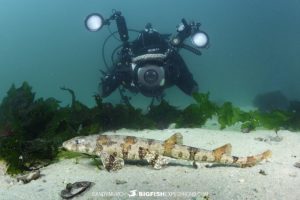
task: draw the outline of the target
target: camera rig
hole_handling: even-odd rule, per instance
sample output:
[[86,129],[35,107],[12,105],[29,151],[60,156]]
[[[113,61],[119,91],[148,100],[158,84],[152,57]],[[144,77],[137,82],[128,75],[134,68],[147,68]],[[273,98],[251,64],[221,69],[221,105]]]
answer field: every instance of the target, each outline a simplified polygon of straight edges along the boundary
[[[130,67],[136,74],[136,81],[130,84],[135,87],[127,86],[134,91],[136,86],[140,89],[145,96],[159,97],[162,92],[162,86],[165,81],[165,73],[164,68],[160,62],[143,62],[150,60],[155,60],[159,61],[165,59],[168,53],[177,52],[183,48],[197,55],[201,55],[199,48],[207,48],[209,43],[208,35],[200,29],[201,24],[193,22],[188,23],[184,18],[181,19],[181,23],[177,26],[177,33],[170,38],[171,34],[162,34],[166,39],[168,46],[168,50],[164,53],[150,53],[156,49],[150,49],[146,55],[132,56],[132,49],[129,40],[129,31],[140,33],[142,32],[127,28],[126,20],[120,11],[113,10],[112,14],[108,19],[104,19],[101,14],[93,13],[87,16],[85,20],[85,25],[88,30],[94,32],[99,30],[106,25],[110,25],[112,21],[115,21],[117,27],[117,31],[111,33],[105,40],[102,46],[102,55],[104,63],[107,69],[111,70],[107,63],[105,56],[105,46],[108,40],[112,37],[116,38],[115,33],[119,34],[119,40],[122,44],[115,48],[112,53],[111,56],[112,63],[115,63],[114,57],[117,52],[121,55],[122,63],[118,63],[120,65],[124,64],[132,66]],[[124,95],[124,88],[119,88],[120,93],[122,98],[125,103],[129,103],[129,98]],[[191,38],[192,45],[186,44],[185,42],[187,38]],[[148,23],[145,29],[152,30],[152,25]],[[102,71],[104,77],[107,73]]]

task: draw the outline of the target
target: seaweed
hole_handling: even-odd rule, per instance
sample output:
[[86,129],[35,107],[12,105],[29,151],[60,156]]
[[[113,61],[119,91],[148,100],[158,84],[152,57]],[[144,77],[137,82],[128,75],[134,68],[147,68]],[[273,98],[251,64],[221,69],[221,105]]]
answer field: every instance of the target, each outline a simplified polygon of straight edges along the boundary
[[8,91],[6,96],[3,100],[0,106],[0,119],[1,121],[6,120],[16,120],[20,119],[21,120],[26,119],[27,113],[26,111],[29,109],[33,102],[35,97],[35,95],[32,91],[32,89],[27,82],[24,82],[20,88],[16,88],[14,84],[11,87]]
[[155,122],[155,127],[160,128],[158,129],[163,129],[167,128],[170,124],[176,122],[177,119],[180,114],[180,111],[175,107],[170,105],[167,101],[163,100],[162,100],[159,105],[155,106],[151,106],[147,114],[146,113],[146,117]]
[[52,141],[50,141],[46,140],[39,138],[36,139],[27,141],[23,141],[21,144],[21,148],[23,159],[26,160],[30,161],[35,159],[40,160],[44,160],[42,159],[49,160],[50,160],[56,156],[58,149],[53,145]]
[[35,100],[35,95],[27,82],[24,82],[21,87],[17,88],[13,85],[7,93],[0,106],[0,131],[1,135],[6,137],[1,137],[0,152],[0,158],[6,160],[9,165],[8,173],[18,173],[27,170],[38,163],[46,163],[54,159],[62,142],[77,135],[87,135],[97,133],[101,131],[123,128],[139,129],[155,127],[155,123],[143,115],[141,109],[136,109],[129,105],[120,104],[115,106],[109,103],[103,103],[99,96],[95,95],[96,107],[89,108],[80,102],[76,100],[75,92],[72,89],[63,87],[61,89],[70,93],[72,98],[71,105],[65,107],[61,107],[58,101],[53,98],[44,99],[42,98]]
[[227,126],[229,126],[233,125],[236,121],[237,120],[233,118],[235,117],[236,119],[236,112],[235,114],[234,109],[231,102],[225,102],[219,109],[217,113],[218,115],[218,121],[221,126],[219,127],[222,129],[223,129]]
[[40,165],[45,165],[49,163],[53,160],[56,155],[57,151],[57,147],[54,146],[51,141],[47,141],[39,139],[31,140],[32,141],[26,140],[20,140],[15,136],[11,136],[13,137],[8,137],[0,141],[1,148],[0,149],[0,158],[6,161],[9,166],[7,172],[9,174],[17,174],[26,171],[30,170]]
[[248,133],[256,129],[257,125],[256,121],[252,120],[253,121],[246,121],[243,123],[242,123],[241,127],[241,131],[244,133]]
[[277,131],[283,128],[288,129],[292,115],[292,114],[286,111],[278,110],[274,110],[272,111],[267,113],[261,112],[256,115],[256,117],[258,120],[261,126],[268,129]]
[[10,129],[11,133],[19,134],[19,136],[29,140],[37,137],[42,130],[44,130],[47,124],[53,117],[59,106],[58,101],[53,98],[50,98],[45,100],[42,98],[35,100],[35,95],[32,91],[32,88],[25,81],[20,88],[16,88],[13,84],[7,93],[7,95],[2,102],[0,106],[0,121],[1,127],[5,129]]
[[41,132],[45,129],[48,123],[52,120],[55,115],[57,111],[59,106],[58,101],[52,98],[47,99],[45,100],[41,98],[32,103],[30,108],[28,109],[27,116],[26,120],[25,120],[21,123],[22,129],[26,132],[25,137],[26,135],[26,139],[31,140],[37,138]]
[[200,127],[205,124],[205,122],[215,114],[217,113],[218,107],[217,105],[209,100],[209,93],[201,94],[203,93],[195,93],[194,92],[193,97],[196,102],[196,105],[195,103],[188,106],[182,111],[178,118],[176,122],[176,127]]
[[8,91],[6,96],[3,100],[0,105],[0,132],[4,133],[4,135],[12,135],[20,133],[23,134],[22,128],[26,125],[28,118],[27,116],[32,108],[33,103],[35,94],[31,91],[32,89],[27,82],[24,82],[20,88],[16,88],[14,83]]
[[12,136],[10,137],[2,138],[0,141],[0,158],[6,161],[9,165],[7,173],[10,174],[16,174],[25,171],[31,170],[31,168],[35,168],[39,165],[45,165],[49,163],[53,160],[56,155],[58,147],[53,144],[52,141],[48,141],[40,139],[30,140],[25,140],[21,139],[16,136]]
[[241,129],[244,132],[249,132],[256,129],[258,127],[262,127],[267,129],[272,130],[278,131],[280,129],[299,130],[300,126],[298,124],[300,118],[298,118],[296,112],[287,111],[278,109],[270,110],[267,112],[263,112],[258,110],[254,111],[245,112],[236,107],[233,106],[231,102],[226,102],[218,109],[218,121],[221,126],[221,129],[223,129],[227,126],[230,126],[238,122],[242,122]]
[[[5,133],[5,137],[2,136],[0,143],[0,157],[8,162],[9,165],[8,172],[12,174],[21,172],[28,169],[32,164],[37,163],[41,160],[51,160],[57,149],[50,142],[44,143],[43,148],[38,144],[36,139],[40,137],[42,132],[43,132],[56,113],[59,106],[57,100],[51,98],[44,100],[42,98],[35,100],[35,95],[32,91],[32,89],[27,82],[24,82],[21,87],[17,88],[13,85],[9,89],[0,106],[0,132]],[[32,149],[38,149],[35,151]]]
[[114,105],[110,103],[104,103],[102,98],[98,95],[94,95],[96,106],[89,108],[77,100],[75,93],[72,89],[63,87],[61,89],[68,92],[71,96],[71,104],[67,106],[62,107],[56,99],[52,98],[42,99],[44,98],[35,99],[35,95],[29,83],[25,82],[18,88],[14,85],[11,86],[0,105],[0,160],[4,160],[9,164],[8,173],[13,174],[29,170],[37,165],[44,165],[55,160],[60,157],[63,157],[59,148],[64,140],[80,135],[88,135],[110,130],[116,130],[121,128],[140,129],[167,128],[169,124],[176,122],[176,127],[201,127],[209,119],[214,115],[217,115],[221,129],[239,122],[243,123],[241,127],[243,132],[248,132],[260,126],[270,129],[277,130],[281,128],[292,130],[300,130],[300,103],[295,101],[290,103],[290,107],[288,111],[278,110],[272,110],[267,112],[255,111],[245,112],[236,107],[230,102],[226,102],[220,107],[213,102],[209,100],[209,93],[194,93],[193,97],[196,102],[180,110],[163,100],[158,105],[150,107],[150,109],[147,113],[143,114],[142,110],[138,109],[127,103]]
[[136,109],[130,105],[118,104],[115,106],[109,103],[106,103],[102,105],[101,113],[100,111],[99,115],[101,123],[104,130],[114,130],[122,128],[138,129],[153,128],[154,128],[154,123],[143,115],[141,109]]
[[194,127],[201,127],[204,123],[205,125],[205,120],[203,117],[203,113],[197,104],[191,104],[182,111],[179,117],[176,122],[176,128],[187,127],[191,128]]
[[215,114],[216,114],[217,110],[218,110],[218,106],[213,102],[209,100],[209,92],[205,93],[193,93],[193,97],[196,101],[198,106],[199,106],[200,111],[202,112],[202,116],[205,121],[210,118]]
[[14,136],[13,137],[9,137],[1,138],[0,143],[0,159],[6,161],[8,165],[7,173],[10,174],[17,174],[23,172],[25,169],[25,167],[22,162],[20,158],[21,154],[21,145],[19,140]]
[[218,117],[218,121],[220,125],[220,129],[223,129],[227,127],[227,126],[231,126],[238,122],[241,122],[245,124],[243,126],[242,124],[242,129],[251,124],[251,125],[255,127],[252,127],[251,130],[255,129],[256,126],[254,122],[253,113],[249,112],[242,111],[240,108],[236,107],[233,106],[231,102],[226,102],[218,109],[217,113]]
[[71,105],[70,107],[67,107],[68,116],[67,117],[67,121],[70,126],[75,130],[79,130],[77,129],[81,126],[84,127],[90,125],[92,120],[90,114],[90,109],[86,106],[80,102],[76,100],[75,92],[72,89],[64,87],[59,88],[64,91],[66,91],[70,93],[72,98]]

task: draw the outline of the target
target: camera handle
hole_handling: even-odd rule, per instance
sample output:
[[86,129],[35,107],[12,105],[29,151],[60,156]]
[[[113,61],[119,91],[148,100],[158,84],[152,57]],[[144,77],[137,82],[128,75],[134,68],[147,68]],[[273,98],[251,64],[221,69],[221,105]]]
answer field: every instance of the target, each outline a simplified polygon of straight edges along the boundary
[[109,25],[110,24],[110,20],[115,20],[116,22],[117,27],[120,38],[123,43],[127,43],[129,38],[128,31],[125,18],[122,15],[120,11],[113,10],[113,13],[109,19],[107,19],[105,23]]

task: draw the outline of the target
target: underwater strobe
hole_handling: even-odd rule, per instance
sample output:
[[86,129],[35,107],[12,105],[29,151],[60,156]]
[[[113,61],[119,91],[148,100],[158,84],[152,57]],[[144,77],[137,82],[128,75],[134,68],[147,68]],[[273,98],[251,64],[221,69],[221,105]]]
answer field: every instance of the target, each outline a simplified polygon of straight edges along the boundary
[[103,27],[104,23],[104,19],[101,15],[97,13],[93,13],[93,14],[88,15],[85,20],[85,25],[88,30],[94,32],[99,30]]
[[85,20],[85,25],[88,30],[94,32],[99,30],[105,25],[110,25],[110,21],[115,19],[118,30],[121,41],[126,42],[127,42],[129,38],[128,33],[127,27],[125,19],[122,15],[120,11],[113,10],[113,14],[110,17],[110,18],[104,20],[104,19],[101,15],[97,13],[93,13],[87,16]]
[[[172,46],[184,48],[196,54],[201,55],[201,52],[197,49],[193,48],[193,47],[183,43],[189,36],[193,45],[198,48],[208,48],[209,44],[209,37],[204,31],[200,30],[201,23],[192,22],[188,24],[186,20],[183,18],[180,23],[177,27],[177,35],[172,38],[170,42]],[[97,13],[93,13],[87,16],[85,20],[85,25],[88,30],[94,32],[99,30],[105,25],[110,25],[110,20],[115,20],[117,25],[119,34],[122,41],[124,42],[128,41],[128,32],[125,20],[121,13],[121,12],[113,10],[113,15],[109,18],[105,20],[101,15]]]
[[181,47],[193,52],[194,53],[201,56],[201,52],[197,49],[193,48],[193,47],[183,43],[184,42],[186,38],[190,37],[193,45],[194,46],[198,48],[208,48],[209,41],[209,37],[208,36],[204,31],[200,30],[200,28],[201,24],[199,23],[191,22],[189,25],[185,19],[180,20],[182,23],[177,26],[177,35],[172,38],[170,42],[173,46],[177,47]]
[[195,33],[191,36],[191,40],[193,44],[199,48],[206,48],[208,44],[208,36],[205,32],[201,31],[200,33],[200,31]]

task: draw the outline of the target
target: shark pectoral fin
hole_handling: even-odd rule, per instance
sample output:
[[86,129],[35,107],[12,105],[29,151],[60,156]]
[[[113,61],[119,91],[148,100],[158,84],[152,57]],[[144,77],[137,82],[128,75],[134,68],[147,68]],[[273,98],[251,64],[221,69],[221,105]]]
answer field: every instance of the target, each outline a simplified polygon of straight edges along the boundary
[[182,134],[178,132],[178,133],[173,134],[173,135],[163,142],[165,143],[172,144],[183,145],[183,138]]
[[218,157],[220,157],[225,154],[226,155],[231,155],[232,147],[230,143],[229,143],[227,144],[226,144],[213,150],[213,154]]
[[147,160],[148,163],[155,169],[160,169],[164,166],[168,164],[170,161],[170,159],[168,157],[162,156],[154,152],[149,152],[145,155],[144,159]]
[[102,152],[97,156],[99,156],[101,160],[103,165],[107,171],[116,171],[122,169],[122,168],[124,165],[124,160],[121,158],[117,157],[117,155],[115,154],[110,154],[106,152]]

